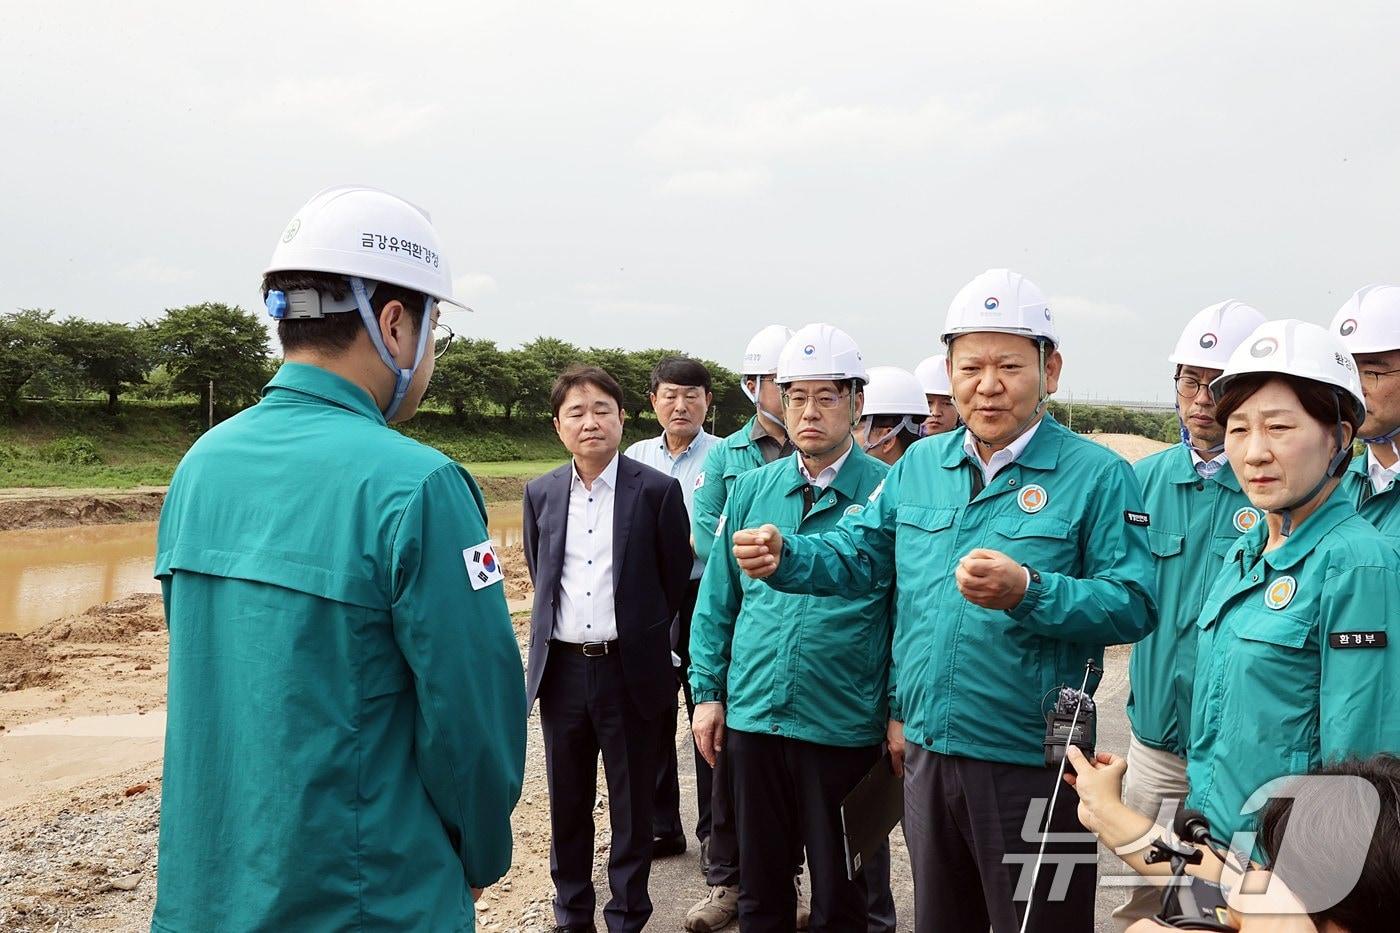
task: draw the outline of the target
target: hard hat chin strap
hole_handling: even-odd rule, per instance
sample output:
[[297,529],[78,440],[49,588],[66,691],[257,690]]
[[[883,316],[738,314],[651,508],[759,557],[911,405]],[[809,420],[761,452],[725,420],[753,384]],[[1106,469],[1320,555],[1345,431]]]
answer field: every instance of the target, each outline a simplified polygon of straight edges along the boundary
[[[921,436],[921,425],[916,425],[908,415],[902,417],[901,421],[888,429],[879,437],[873,440],[868,440],[861,448],[867,452],[879,446],[903,430],[907,430],[916,437]],[[863,420],[868,439],[873,426],[874,416],[866,416]]]
[[364,281],[359,277],[350,277],[349,281],[360,315],[372,342],[382,361],[395,376],[395,384],[390,403],[383,411],[386,421],[391,421],[399,409],[425,352],[427,341],[432,328],[430,317],[434,298],[426,295],[423,318],[418,327],[418,335],[413,364],[408,368],[400,368],[388,350],[383,340],[377,319],[370,304]]
[[1397,427],[1391,431],[1384,434],[1372,437],[1365,437],[1361,438],[1362,442],[1370,446],[1378,446],[1382,444],[1387,444],[1395,456],[1400,460],[1400,447],[1397,447],[1396,438],[1400,436],[1400,427]]
[[[1023,420],[1011,436],[1012,441],[1020,437],[1043,414],[1047,407],[1050,399],[1046,391],[1047,386],[1046,369],[1046,341],[1037,339],[1039,361],[1038,380],[1038,402],[1035,408],[1027,418]],[[971,434],[977,442],[986,446],[991,445],[974,432],[968,422],[958,411],[959,419],[966,427],[967,433]]]
[[759,398],[762,382],[762,375],[754,374],[755,386],[751,392],[745,380],[741,378],[741,390],[744,394],[755,406],[757,415],[764,418],[781,429],[786,437],[787,429],[786,424],[782,419],[775,416],[762,407]]
[[[1190,435],[1180,411],[1180,396],[1178,395],[1174,407],[1178,418],[1181,441],[1188,449],[1200,453],[1194,446],[1191,441]],[[1213,457],[1225,451],[1223,440],[1221,444],[1208,448],[1204,453]],[[1176,369],[1176,375],[1179,376],[1182,368],[1179,364]]]
[[1293,511],[1310,503],[1322,493],[1327,484],[1339,476],[1339,471],[1346,460],[1349,450],[1344,431],[1339,399],[1334,396],[1337,403],[1337,421],[1334,428],[1334,436],[1338,449],[1329,462],[1326,472],[1312,488],[1309,492],[1285,507],[1267,510],[1281,515],[1282,521],[1280,532],[1281,537],[1289,537],[1293,528]]

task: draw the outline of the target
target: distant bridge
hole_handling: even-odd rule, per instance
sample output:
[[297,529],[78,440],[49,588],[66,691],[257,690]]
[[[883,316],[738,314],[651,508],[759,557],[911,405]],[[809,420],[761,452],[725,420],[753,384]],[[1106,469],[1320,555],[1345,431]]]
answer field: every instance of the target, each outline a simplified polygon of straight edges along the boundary
[[1117,407],[1129,410],[1153,413],[1169,413],[1175,410],[1174,404],[1169,402],[1098,398],[1098,397],[1067,397],[1054,398],[1057,403],[1068,406],[1103,407]]

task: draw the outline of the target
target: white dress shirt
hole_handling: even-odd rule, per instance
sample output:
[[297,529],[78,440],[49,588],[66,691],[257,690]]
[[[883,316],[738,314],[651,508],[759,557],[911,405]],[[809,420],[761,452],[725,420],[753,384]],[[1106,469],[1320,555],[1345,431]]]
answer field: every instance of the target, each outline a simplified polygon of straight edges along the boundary
[[965,434],[964,449],[982,469],[984,484],[990,484],[992,480],[1001,470],[1015,462],[1024,451],[1039,428],[1042,421],[1038,421],[1006,447],[993,453],[990,460],[983,460],[977,447],[976,440],[970,431]]
[[850,456],[855,446],[853,442],[845,453],[830,465],[820,471],[815,478],[810,475],[805,466],[800,453],[795,455],[799,470],[809,484],[818,488],[824,490],[835,480],[841,468]]
[[1207,479],[1213,477],[1227,462],[1227,457],[1223,451],[1208,461],[1202,456],[1196,448],[1190,447],[1194,468],[1200,478]]
[[1380,493],[1386,490],[1391,484],[1400,470],[1400,460],[1390,468],[1383,467],[1376,458],[1372,447],[1367,445],[1367,464],[1368,474],[1375,493]]
[[560,587],[560,599],[553,637],[561,641],[578,644],[614,640],[618,637],[614,601],[613,564],[613,528],[615,493],[619,461],[616,453],[603,473],[594,480],[591,490],[585,487],[576,469],[573,465]]
[[[679,482],[688,516],[692,513],[695,484],[709,450],[719,439],[701,429],[685,450],[675,455],[670,453],[664,432],[659,438],[637,441],[625,451],[625,455],[674,478]],[[705,564],[697,558],[692,565],[691,580],[699,580]]]

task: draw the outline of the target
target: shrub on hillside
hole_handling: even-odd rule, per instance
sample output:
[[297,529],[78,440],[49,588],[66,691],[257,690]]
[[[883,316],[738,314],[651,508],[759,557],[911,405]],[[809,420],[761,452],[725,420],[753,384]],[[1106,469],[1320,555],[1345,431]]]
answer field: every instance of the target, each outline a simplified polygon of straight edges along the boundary
[[514,461],[526,459],[521,445],[510,439],[495,434],[482,434],[464,438],[433,443],[433,445],[453,459],[459,462],[491,462]]
[[38,451],[40,459],[55,464],[76,466],[99,465],[104,462],[97,444],[91,438],[81,435],[76,435],[55,440],[41,446]]

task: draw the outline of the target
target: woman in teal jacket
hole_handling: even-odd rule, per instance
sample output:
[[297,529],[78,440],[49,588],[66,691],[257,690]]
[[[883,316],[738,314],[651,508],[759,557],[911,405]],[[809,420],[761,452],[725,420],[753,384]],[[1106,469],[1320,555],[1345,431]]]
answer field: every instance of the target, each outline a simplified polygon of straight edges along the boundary
[[1199,636],[1188,762],[1191,804],[1206,814],[1217,837],[1228,838],[1251,823],[1250,816],[1269,796],[1257,792],[1275,779],[1308,771],[1328,760],[1400,748],[1400,646],[1388,647],[1388,630],[1400,623],[1400,553],[1359,514],[1349,496],[1336,494],[1365,405],[1354,363],[1339,340],[1315,325],[1289,320],[1264,323],[1234,352],[1224,374],[1211,384],[1230,462],[1252,504],[1266,515],[1232,548],[1197,621]]

